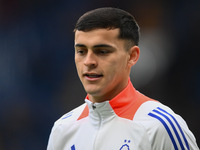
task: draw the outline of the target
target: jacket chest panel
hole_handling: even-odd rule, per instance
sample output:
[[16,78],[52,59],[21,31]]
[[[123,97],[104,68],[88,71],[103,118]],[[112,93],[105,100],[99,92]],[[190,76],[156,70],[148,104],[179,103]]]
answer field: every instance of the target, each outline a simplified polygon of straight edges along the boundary
[[[92,125],[88,117],[85,123],[80,124],[79,129],[70,136],[71,138],[72,139],[68,140],[70,142],[65,143],[65,150],[69,149],[70,150],[129,150],[136,150],[143,141],[143,134],[144,132],[139,131],[140,127],[136,124],[129,120],[117,117],[116,117],[110,121],[105,123],[103,122],[99,127],[95,127],[93,123]],[[132,131],[134,132],[129,132]]]

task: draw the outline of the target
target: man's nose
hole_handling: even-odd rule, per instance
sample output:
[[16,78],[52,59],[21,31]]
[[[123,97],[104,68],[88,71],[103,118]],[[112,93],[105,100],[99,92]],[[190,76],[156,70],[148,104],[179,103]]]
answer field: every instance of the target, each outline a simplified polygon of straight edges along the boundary
[[96,67],[97,65],[97,59],[94,53],[92,52],[88,52],[86,56],[84,61],[84,65],[88,67]]

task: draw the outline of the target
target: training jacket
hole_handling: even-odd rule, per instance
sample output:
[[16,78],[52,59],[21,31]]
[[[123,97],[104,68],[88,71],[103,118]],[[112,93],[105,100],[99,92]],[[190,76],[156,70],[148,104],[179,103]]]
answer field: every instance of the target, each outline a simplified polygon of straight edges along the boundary
[[180,116],[176,114],[168,107],[155,100],[149,98],[137,91],[135,89],[129,79],[128,85],[124,90],[111,100],[99,103],[92,103],[87,96],[84,104],[66,114],[56,121],[52,129],[48,143],[47,150],[199,150],[194,136],[188,128],[187,124]]

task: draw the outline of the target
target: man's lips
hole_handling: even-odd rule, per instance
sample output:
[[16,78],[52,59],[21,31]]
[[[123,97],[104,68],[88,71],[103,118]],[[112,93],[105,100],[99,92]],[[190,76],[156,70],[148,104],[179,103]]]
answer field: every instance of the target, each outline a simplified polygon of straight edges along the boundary
[[85,79],[91,80],[95,80],[100,78],[104,76],[102,74],[92,73],[84,73],[83,76],[87,78]]

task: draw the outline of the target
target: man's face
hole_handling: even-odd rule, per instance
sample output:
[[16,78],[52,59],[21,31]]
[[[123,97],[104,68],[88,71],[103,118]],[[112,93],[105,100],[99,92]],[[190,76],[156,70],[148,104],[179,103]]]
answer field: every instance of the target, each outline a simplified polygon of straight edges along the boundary
[[88,94],[90,99],[94,102],[99,102],[112,99],[115,96],[125,88],[128,82],[129,75],[131,66],[129,63],[130,55],[129,51],[125,50],[125,41],[118,38],[119,33],[119,29],[110,29],[112,30],[104,29],[96,29],[89,32],[77,31],[75,33],[75,61],[78,74],[81,81],[85,89]]

